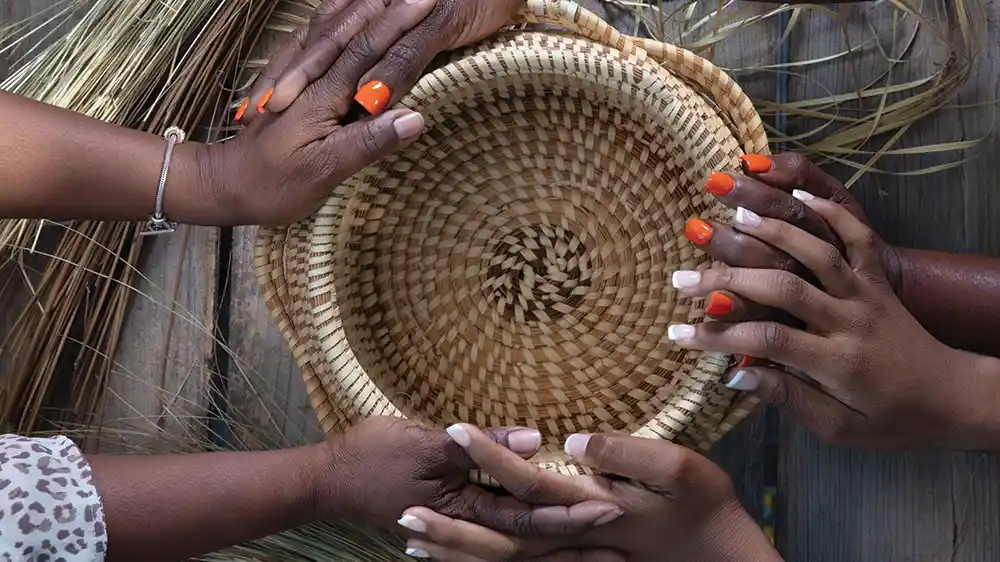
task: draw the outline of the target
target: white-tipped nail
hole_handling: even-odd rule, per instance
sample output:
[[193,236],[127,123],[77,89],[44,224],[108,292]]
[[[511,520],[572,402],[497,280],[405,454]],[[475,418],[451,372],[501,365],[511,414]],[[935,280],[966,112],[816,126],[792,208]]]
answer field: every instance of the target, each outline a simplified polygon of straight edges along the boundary
[[797,199],[801,201],[809,201],[815,199],[815,196],[808,192],[801,190],[796,189],[792,191],[792,196]]
[[682,340],[686,340],[694,337],[695,333],[695,328],[693,325],[681,324],[673,325],[668,327],[668,338],[673,341]]
[[453,440],[463,447],[467,447],[471,442],[471,437],[466,429],[460,424],[454,424],[446,430]]
[[423,520],[411,515],[405,515],[397,521],[399,525],[412,531],[420,533],[425,533],[427,530],[427,525]]
[[409,547],[405,550],[405,554],[411,557],[417,558],[421,558],[425,559],[430,558],[430,554],[426,551],[422,549]]
[[672,276],[672,283],[674,288],[681,289],[689,288],[699,285],[701,278],[701,273],[697,271],[687,270],[680,270],[674,272]]
[[407,140],[417,136],[423,131],[424,125],[424,119],[420,113],[412,112],[399,117],[392,122],[398,137],[402,140]]
[[565,453],[570,457],[579,459],[585,456],[587,446],[591,437],[589,434],[573,434],[566,439],[564,446]]
[[754,391],[759,385],[759,379],[757,375],[750,371],[744,370],[740,370],[735,375],[726,385],[728,388],[743,391]]
[[757,214],[750,210],[739,206],[736,213],[736,222],[741,225],[747,227],[756,227],[761,225],[762,221],[761,217]]

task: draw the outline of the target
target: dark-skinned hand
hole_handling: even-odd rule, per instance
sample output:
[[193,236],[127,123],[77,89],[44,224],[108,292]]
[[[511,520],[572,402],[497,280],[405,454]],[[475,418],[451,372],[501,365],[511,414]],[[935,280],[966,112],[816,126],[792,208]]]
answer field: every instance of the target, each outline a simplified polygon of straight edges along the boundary
[[801,330],[770,320],[726,321],[670,326],[668,336],[682,347],[750,356],[807,373],[810,381],[779,369],[760,366],[742,366],[732,375],[728,386],[757,394],[764,402],[787,411],[826,441],[878,449],[895,449],[918,445],[974,448],[990,408],[981,397],[990,382],[980,375],[980,357],[950,348],[930,335],[900,303],[885,275],[883,245],[876,234],[844,206],[797,189],[792,195],[827,225],[846,246],[846,259],[838,248],[789,222],[763,217],[741,206],[737,211],[735,231],[747,235],[794,258],[814,275],[822,289],[785,270],[728,267],[697,272],[680,272],[683,294],[698,297],[721,291],[744,300],[783,311],[802,322]]
[[593,562],[616,552],[633,562],[767,562],[781,559],[735,497],[731,480],[721,469],[703,457],[683,447],[664,441],[605,434],[575,434],[566,441],[566,451],[577,461],[609,476],[570,477],[540,469],[497,445],[475,428],[463,425],[449,430],[479,465],[490,467],[489,472],[507,489],[532,503],[563,504],[586,499],[607,501],[620,505],[624,513],[620,518],[575,537],[534,540],[518,539],[420,507],[408,509],[401,523],[418,533],[407,545],[420,556],[446,562],[468,562],[529,560]]
[[[795,226],[829,243],[843,253],[845,245],[817,213],[791,194],[796,189],[837,203],[867,225],[867,220],[859,204],[839,180],[826,173],[804,156],[796,153],[784,153],[773,156],[747,155],[741,159],[743,174],[713,172],[704,187],[723,204],[733,209],[743,207],[763,217],[776,219]],[[717,221],[703,221],[696,218],[689,221],[686,231],[690,240],[715,259],[732,267],[773,269],[789,271],[815,283],[812,273],[793,257],[754,236]],[[734,321],[770,318],[787,321],[787,317],[738,295],[720,291],[709,296],[708,315],[716,319]],[[894,248],[876,237],[874,243],[884,265],[886,277],[895,292],[899,285],[899,267]],[[674,288],[682,288],[686,281],[682,275],[674,275]]]
[[[584,499],[580,502],[538,505],[534,497],[521,498],[517,493],[510,495],[470,483],[470,470],[478,466],[445,431],[410,420],[376,416],[327,441],[328,461],[328,489],[319,493],[319,518],[344,518],[362,521],[392,530],[401,530],[396,522],[410,506],[425,506],[448,516],[474,522],[521,537],[571,536],[613,520],[622,513],[618,506],[608,501]],[[484,438],[517,458],[534,456],[542,439],[537,431],[524,428],[507,428],[489,432]],[[480,468],[491,471],[493,466],[484,463]],[[606,557],[600,560],[614,562],[620,558]]]

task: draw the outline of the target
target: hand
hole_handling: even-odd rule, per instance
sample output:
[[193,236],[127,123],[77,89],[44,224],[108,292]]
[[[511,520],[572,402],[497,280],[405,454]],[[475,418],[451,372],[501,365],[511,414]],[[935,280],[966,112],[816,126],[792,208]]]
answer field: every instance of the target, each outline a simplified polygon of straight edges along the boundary
[[[860,206],[840,181],[826,173],[805,157],[796,153],[784,153],[773,156],[749,155],[742,158],[743,174],[727,173],[712,173],[704,188],[723,204],[734,209],[742,207],[762,216],[779,220],[795,226],[844,251],[844,245],[818,213],[791,195],[793,190],[800,190],[837,203],[867,225],[867,220]],[[772,245],[722,223],[692,219],[687,230],[689,239],[714,258],[732,267],[787,270],[812,282],[811,272],[791,256]],[[758,320],[768,318],[773,311],[735,295],[723,293],[711,299],[707,312],[713,318],[730,321]],[[896,249],[876,236],[872,242],[881,258],[886,277],[894,291],[898,293],[900,282],[900,267]],[[675,278],[675,287],[684,280]]]
[[[520,536],[559,536],[577,533],[617,517],[622,512],[612,503],[586,500],[552,507],[532,507],[522,501],[470,483],[468,474],[476,465],[445,431],[400,418],[380,417],[370,419],[327,442],[323,483],[320,487],[320,517],[356,519],[389,529],[400,530],[396,523],[405,509],[415,505],[426,506],[449,516],[476,522]],[[493,431],[488,439],[520,460],[519,454],[529,457],[537,453],[542,439],[537,430],[510,428]]]
[[902,306],[886,279],[878,237],[844,206],[797,190],[793,195],[821,217],[847,246],[847,259],[833,246],[789,223],[762,217],[741,207],[737,212],[736,229],[794,257],[815,275],[823,290],[785,271],[730,268],[685,273],[684,294],[694,296],[721,290],[788,313],[804,322],[805,329],[796,329],[773,322],[712,322],[696,326],[672,325],[667,334],[684,348],[736,353],[760,358],[805,372],[812,380],[808,381],[778,369],[759,367],[740,368],[727,386],[756,393],[765,402],[788,411],[825,440],[885,450],[916,445],[973,446],[976,428],[983,415],[981,378],[976,378],[976,356],[950,348],[932,337]]
[[[259,81],[254,86],[248,105],[254,107],[265,99],[268,112],[281,112],[290,106],[311,82],[327,73],[338,57],[353,61],[365,61],[366,74],[343,80],[345,88],[357,90],[368,84],[379,83],[390,95],[380,103],[380,107],[392,107],[410,91],[436,56],[446,51],[473,44],[493,33],[509,22],[524,0],[425,0],[409,5],[406,0],[394,0],[384,17],[379,18],[388,0],[325,0],[315,12],[308,27],[296,30],[289,45],[274,55]],[[369,21],[380,21],[375,30],[363,32],[355,41],[348,42]],[[255,118],[251,111],[241,121],[248,124]],[[394,12],[405,13],[405,17],[398,17]]]
[[764,536],[736,500],[731,481],[723,471],[702,456],[669,442],[605,434],[571,436],[566,443],[566,451],[578,461],[613,477],[567,477],[524,464],[517,456],[497,446],[474,428],[462,426],[468,436],[466,451],[478,464],[490,467],[490,474],[507,489],[533,503],[570,503],[585,499],[610,501],[621,506],[625,514],[615,521],[575,537],[546,540],[524,540],[511,537],[422,508],[407,509],[408,522],[425,531],[419,537],[408,542],[409,547],[440,561],[579,560],[588,562],[607,559],[614,551],[634,562],[665,562],[674,560],[689,562],[765,561],[779,559]]
[[[415,140],[423,132],[424,120],[418,113],[400,108],[350,124],[339,124],[351,107],[351,101],[363,76],[390,54],[399,39],[425,18],[434,6],[433,0],[415,3],[395,0],[387,8],[381,0],[326,0],[308,28],[296,32],[288,45],[270,61],[258,88],[274,82],[269,76],[287,76],[291,87],[279,83],[271,95],[254,97],[243,104],[240,122],[249,125],[231,141],[208,147],[200,168],[206,176],[201,183],[220,187],[213,200],[218,210],[216,224],[287,224],[310,215],[329,197],[331,189],[370,164]],[[271,104],[282,101],[280,113]]]

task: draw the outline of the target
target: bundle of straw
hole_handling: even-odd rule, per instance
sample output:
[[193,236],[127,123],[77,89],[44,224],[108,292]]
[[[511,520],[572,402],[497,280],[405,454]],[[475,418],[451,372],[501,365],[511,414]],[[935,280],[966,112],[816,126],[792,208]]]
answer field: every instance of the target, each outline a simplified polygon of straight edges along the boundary
[[[272,2],[205,0],[138,0],[127,2],[100,0],[91,3],[75,2],[56,5],[41,14],[46,17],[42,25],[16,24],[6,30],[4,52],[39,37],[49,27],[56,30],[74,18],[79,21],[64,35],[17,70],[1,84],[4,90],[121,125],[157,133],[174,124],[190,131],[230,96],[222,87],[223,79],[234,76],[276,4]],[[132,290],[141,247],[137,224],[89,222],[59,225],[45,221],[5,220],[0,221],[0,243],[13,253],[7,264],[9,278],[21,278],[31,295],[4,338],[2,350],[6,364],[0,396],[0,421],[5,431],[30,432],[39,430],[44,408],[46,421],[90,425],[103,397]],[[24,252],[50,257],[39,273],[29,270]],[[199,133],[203,141],[217,134],[213,127]],[[44,230],[52,231],[55,249],[48,251],[49,236],[42,236]],[[17,288],[8,283],[5,290]]]

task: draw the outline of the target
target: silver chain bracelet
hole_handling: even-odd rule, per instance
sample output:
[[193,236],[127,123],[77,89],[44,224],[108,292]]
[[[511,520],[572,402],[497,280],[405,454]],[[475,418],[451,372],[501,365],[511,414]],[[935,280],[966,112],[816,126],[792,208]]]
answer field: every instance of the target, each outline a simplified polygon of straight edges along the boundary
[[177,127],[169,127],[163,135],[167,142],[162,168],[157,189],[154,210],[147,223],[145,230],[140,233],[141,236],[167,234],[175,231],[176,224],[168,220],[163,209],[163,202],[167,178],[173,150],[175,145],[183,143],[186,137],[184,131]]

